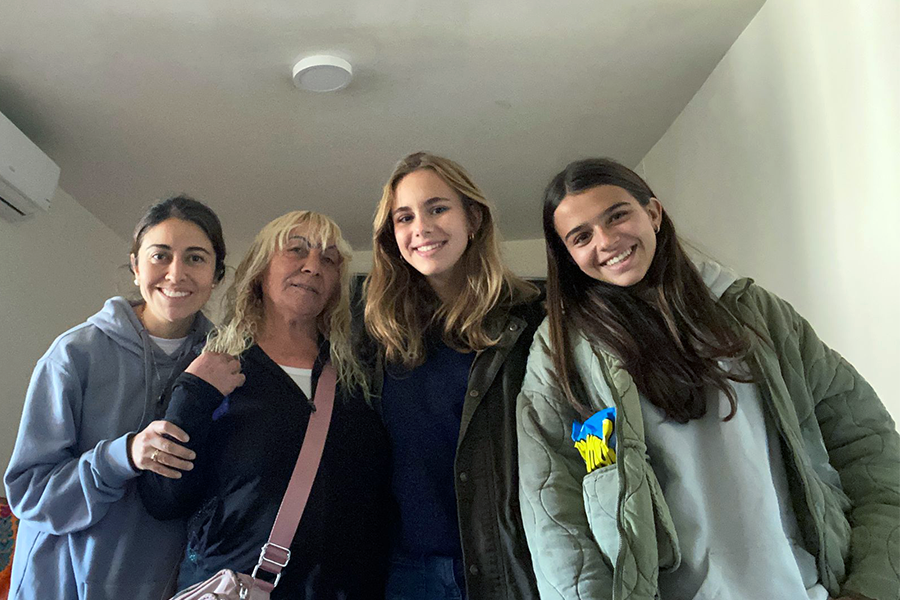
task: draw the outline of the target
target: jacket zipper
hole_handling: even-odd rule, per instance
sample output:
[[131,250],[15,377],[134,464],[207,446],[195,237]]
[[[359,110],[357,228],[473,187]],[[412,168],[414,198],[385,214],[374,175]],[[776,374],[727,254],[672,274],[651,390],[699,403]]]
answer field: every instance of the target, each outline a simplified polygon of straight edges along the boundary
[[[619,547],[613,568],[613,600],[619,600],[622,577],[622,564],[624,560],[625,545],[623,542],[625,533],[620,518],[624,501],[625,477],[625,471],[621,466],[621,458],[624,454],[625,449],[621,444],[623,439],[617,430],[619,448],[617,452],[616,469],[619,484],[616,517],[616,526],[619,537]],[[621,413],[621,400],[613,383],[607,366],[603,359],[595,352],[595,357],[600,365],[605,380],[613,397],[613,405],[616,409],[617,424]]]
[[[805,471],[798,462],[797,458],[798,454],[792,442],[787,436],[780,417],[772,399],[772,394],[766,381],[762,374],[762,370],[756,352],[753,356],[753,365],[757,382],[757,386],[761,393],[765,395],[766,410],[774,422],[780,438],[790,452],[790,460],[800,479],[803,490],[804,501],[809,512],[813,519],[813,523],[818,543],[817,556],[819,576],[821,580],[827,568],[827,562],[825,554],[825,542],[823,533],[820,527],[819,520],[816,516],[815,507],[809,496],[810,485],[808,477]],[[825,584],[824,580],[819,582]]]
[[[761,376],[763,372],[759,358],[758,349],[762,342],[755,330],[747,325],[732,312],[727,305],[720,303],[727,313],[736,324],[747,332],[751,341],[752,360],[748,362],[757,381],[756,384],[761,394],[765,395],[766,410],[774,422],[781,439],[790,451],[791,455],[790,459],[801,481],[804,499],[807,509],[812,517],[818,544],[817,553],[817,569],[819,573],[820,580],[824,579],[823,575],[829,575],[825,551],[824,534],[820,527],[819,520],[815,518],[814,504],[811,500],[809,494],[810,487],[808,477],[797,461],[798,454],[791,441],[787,436],[780,417],[777,412],[767,380]],[[735,302],[749,287],[749,281],[744,287],[731,301]],[[825,584],[824,580],[819,582]]]

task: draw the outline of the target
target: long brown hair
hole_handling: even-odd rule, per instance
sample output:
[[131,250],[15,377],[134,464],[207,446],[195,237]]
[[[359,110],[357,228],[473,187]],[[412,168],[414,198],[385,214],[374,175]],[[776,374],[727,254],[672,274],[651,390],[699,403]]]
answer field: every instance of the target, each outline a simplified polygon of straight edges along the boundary
[[631,287],[622,287],[596,280],[583,273],[571,257],[555,228],[554,213],[567,194],[576,194],[601,185],[614,185],[627,191],[643,207],[655,196],[647,184],[633,171],[610,159],[588,159],[571,163],[550,182],[544,194],[543,221],[548,261],[547,304],[553,359],[557,378],[569,401],[580,413],[586,414],[587,408],[578,398],[583,390],[574,365],[569,339],[570,326],[583,333],[595,347],[611,350],[620,359],[643,395],[672,419],[680,423],[702,417],[707,411],[706,391],[711,387],[723,391],[731,403],[730,419],[736,413],[737,401],[730,381],[750,381],[746,375],[730,372],[718,364],[719,359],[742,359],[750,347],[745,333],[733,325],[724,309],[720,308],[678,240],[672,221],[663,210],[654,257],[643,280]]
[[[539,293],[536,287],[513,274],[502,262],[498,234],[489,202],[465,170],[449,159],[418,151],[402,159],[396,166],[384,187],[376,212],[373,225],[373,267],[365,282],[366,303],[365,322],[370,335],[384,347],[387,362],[410,368],[423,364],[425,357],[425,332],[434,327],[441,327],[444,341],[452,347],[467,350],[482,350],[496,343],[486,331],[486,317],[496,306],[510,306],[535,298]],[[430,287],[425,278],[402,258],[395,237],[391,215],[397,185],[406,175],[421,169],[431,169],[459,194],[470,223],[479,223],[474,214],[480,215],[480,223],[462,257],[466,276],[465,286],[450,305],[444,305]]]

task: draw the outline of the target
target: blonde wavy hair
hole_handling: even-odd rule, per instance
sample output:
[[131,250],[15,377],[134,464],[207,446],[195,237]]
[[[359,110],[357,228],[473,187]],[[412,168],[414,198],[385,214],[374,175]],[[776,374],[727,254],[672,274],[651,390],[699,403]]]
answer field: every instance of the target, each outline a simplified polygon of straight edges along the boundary
[[337,294],[318,318],[319,330],[330,343],[330,357],[336,371],[338,383],[348,390],[357,389],[369,398],[369,388],[362,369],[351,348],[350,278],[349,266],[353,250],[344,239],[338,225],[328,217],[312,211],[293,211],[271,221],[259,233],[236,270],[234,281],[226,293],[225,322],[210,336],[206,350],[238,356],[253,345],[264,316],[262,282],[273,255],[284,248],[292,231],[298,227],[303,227],[310,244],[325,247],[334,245],[342,257]]
[[[494,345],[498,340],[491,338],[486,329],[486,316],[498,306],[511,306],[536,298],[539,293],[535,286],[516,276],[504,265],[501,256],[499,235],[493,218],[491,205],[466,171],[454,161],[425,152],[416,152],[402,159],[396,166],[384,187],[376,212],[373,225],[373,267],[365,282],[366,303],[365,314],[366,327],[371,336],[384,347],[386,361],[409,368],[421,365],[425,359],[425,330],[442,322],[444,341],[453,348],[478,351]],[[459,194],[471,225],[480,222],[460,260],[464,262],[466,285],[450,305],[443,304],[431,289],[425,278],[402,258],[395,238],[392,215],[397,185],[406,175],[422,169],[431,169]]]

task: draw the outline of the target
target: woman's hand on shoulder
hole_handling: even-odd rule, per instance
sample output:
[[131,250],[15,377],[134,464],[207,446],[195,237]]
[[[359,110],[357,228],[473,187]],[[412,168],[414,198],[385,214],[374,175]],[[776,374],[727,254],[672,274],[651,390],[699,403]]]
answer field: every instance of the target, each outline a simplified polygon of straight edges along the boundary
[[245,381],[245,377],[241,372],[240,360],[227,354],[208,352],[203,352],[184,370],[202,379],[214,387],[225,396],[229,395],[234,389],[241,386]]
[[150,423],[145,429],[131,437],[128,446],[129,457],[136,468],[142,471],[150,471],[169,478],[176,479],[182,478],[181,471],[190,471],[193,467],[193,461],[196,456],[195,452],[181,445],[188,442],[189,436],[185,431],[168,421],[160,420]]

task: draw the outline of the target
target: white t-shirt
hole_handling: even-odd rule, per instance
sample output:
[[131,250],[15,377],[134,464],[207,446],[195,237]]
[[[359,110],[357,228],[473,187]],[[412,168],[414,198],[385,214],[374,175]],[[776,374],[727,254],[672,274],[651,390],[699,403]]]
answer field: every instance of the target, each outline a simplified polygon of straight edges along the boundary
[[182,347],[185,342],[188,338],[187,336],[181,338],[173,339],[163,338],[151,335],[150,334],[150,339],[169,356],[175,355]]
[[682,561],[676,571],[659,573],[660,597],[664,600],[745,600],[749,598],[764,598],[768,600],[828,600],[827,591],[819,582],[815,558],[800,544],[801,536],[791,501],[779,434],[764,412],[757,385],[733,382],[737,397],[737,413],[728,423],[721,420],[731,411],[727,397],[721,392],[712,394],[705,417],[682,424],[666,419],[662,411],[643,397],[641,401],[649,457],[673,519],[682,555]]
[[296,384],[304,393],[311,400],[312,369],[299,368],[282,365],[279,365],[292,379]]

